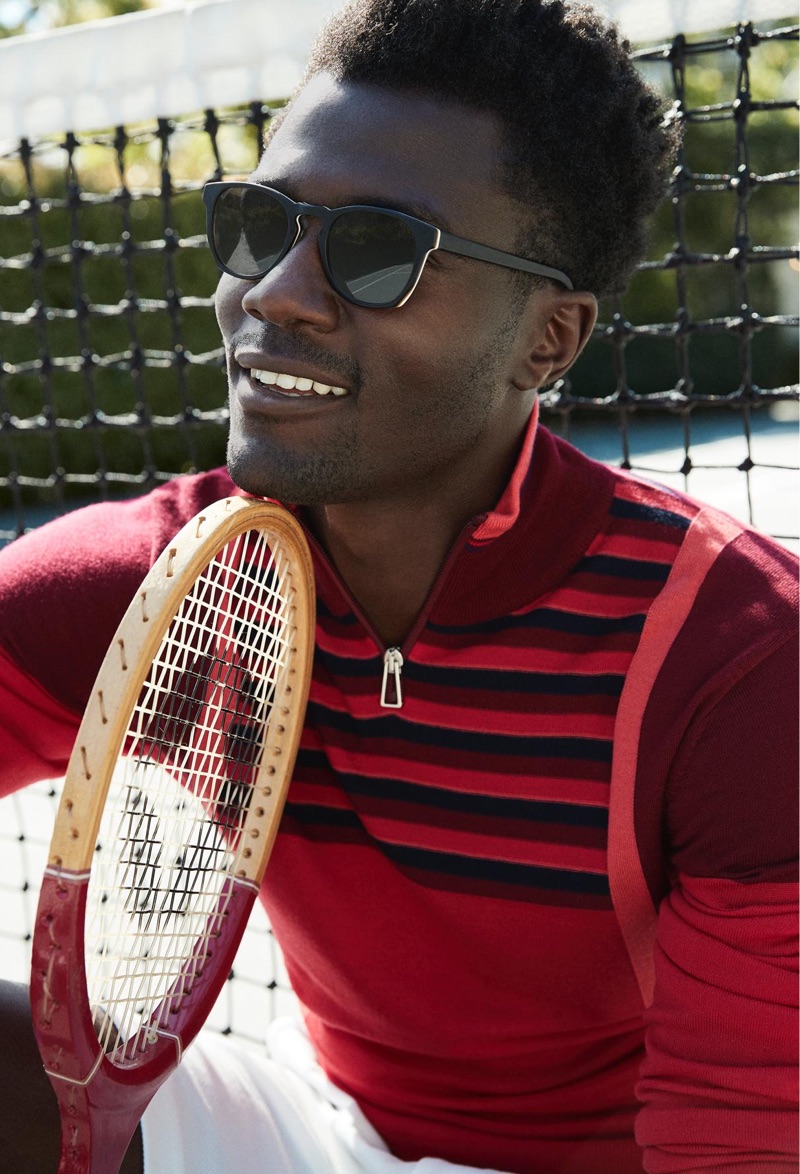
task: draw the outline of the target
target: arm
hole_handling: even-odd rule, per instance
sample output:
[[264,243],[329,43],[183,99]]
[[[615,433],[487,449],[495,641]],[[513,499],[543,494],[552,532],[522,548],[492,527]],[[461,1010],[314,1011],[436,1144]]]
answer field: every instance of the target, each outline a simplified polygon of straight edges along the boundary
[[36,780],[59,777],[64,774],[81,716],[56,700],[31,677],[0,647],[0,764],[0,797]]
[[[134,502],[79,511],[14,543],[0,554],[0,795],[30,782],[64,773],[84,703],[107,644],[125,607],[158,550],[182,524],[184,514],[203,504],[195,490],[202,481],[198,477]],[[20,986],[0,981],[0,1031],[5,1042],[6,1062],[0,1066],[0,1173],[41,1174],[58,1166],[60,1119],[55,1097],[41,1063],[32,1031],[27,991]],[[141,1132],[137,1130],[122,1168],[123,1174],[140,1174],[143,1162]],[[208,500],[224,495],[227,487],[220,478],[209,477]]]
[[[137,583],[136,571],[132,575],[123,559],[109,551],[109,536],[117,519],[113,507],[103,506],[75,512],[23,537],[0,552],[0,794],[6,794],[35,780],[63,775],[92,682],[118,618]],[[140,542],[137,561],[141,564],[149,553]]]
[[667,825],[674,876],[671,890],[661,904],[658,921],[655,998],[647,1014],[647,1052],[636,1093],[644,1104],[637,1122],[637,1139],[644,1148],[644,1168],[651,1174],[713,1170],[718,1174],[793,1174],[797,1169],[796,1075],[797,1071],[796,888],[795,884],[797,755],[797,653],[792,639],[751,668],[722,697],[712,698],[690,727],[679,750],[668,785]]
[[[27,989],[19,985],[0,980],[0,1030],[3,1034],[5,1062],[0,1067],[0,1174],[45,1174],[58,1168],[61,1126],[57,1101],[41,1062],[31,1026],[31,1015]],[[119,1174],[141,1174],[143,1167],[142,1132],[137,1128]]]
[[0,551],[0,796],[37,779],[63,774],[91,686],[119,621],[153,560],[186,520],[210,502],[236,491],[223,469],[209,473],[177,479],[140,498],[114,503],[103,503],[78,510],[24,536]]

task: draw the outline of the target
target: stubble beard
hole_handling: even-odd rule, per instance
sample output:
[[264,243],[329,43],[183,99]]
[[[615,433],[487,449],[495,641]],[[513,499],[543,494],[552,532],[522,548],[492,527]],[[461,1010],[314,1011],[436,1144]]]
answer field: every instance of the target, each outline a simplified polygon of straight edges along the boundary
[[311,506],[336,503],[358,498],[364,490],[363,477],[359,477],[359,464],[356,458],[354,436],[346,434],[337,441],[334,452],[312,451],[301,455],[272,439],[249,437],[238,434],[232,426],[228,441],[227,462],[229,472],[235,484],[249,493],[278,500],[286,504]]
[[[387,469],[375,462],[372,440],[356,430],[360,421],[357,409],[353,414],[354,428],[339,427],[337,435],[329,436],[325,448],[298,450],[280,442],[278,430],[264,422],[257,434],[249,434],[244,421],[238,421],[232,405],[227,460],[231,477],[244,491],[294,505],[319,506],[388,498],[394,492],[407,493],[429,481],[433,483],[448,463],[476,445],[489,422],[496,386],[516,330],[518,315],[513,310],[499,328],[493,343],[445,393],[446,411],[442,407],[442,395],[433,393],[428,401],[417,401],[413,414],[397,420],[398,427],[381,437],[381,448],[393,447],[402,452],[393,468]],[[453,419],[458,423],[458,436],[452,436]]]

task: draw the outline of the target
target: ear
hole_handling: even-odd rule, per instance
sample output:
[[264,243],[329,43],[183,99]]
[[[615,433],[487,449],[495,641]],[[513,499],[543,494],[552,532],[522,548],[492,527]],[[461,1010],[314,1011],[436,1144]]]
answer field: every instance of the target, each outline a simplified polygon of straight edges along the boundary
[[512,377],[512,385],[520,390],[530,390],[554,382],[565,374],[576,360],[591,336],[597,317],[598,309],[597,300],[592,293],[560,291],[549,287],[535,291],[528,300],[522,315],[518,336],[519,356]]

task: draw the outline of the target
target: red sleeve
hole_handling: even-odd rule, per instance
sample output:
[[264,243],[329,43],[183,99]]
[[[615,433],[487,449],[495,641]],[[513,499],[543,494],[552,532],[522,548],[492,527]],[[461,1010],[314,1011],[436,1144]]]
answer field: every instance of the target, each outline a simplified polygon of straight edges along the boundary
[[30,782],[63,774],[87,698],[111,638],[136,589],[157,555],[184,523],[207,504],[237,491],[224,470],[176,479],[135,500],[94,505],[73,512],[29,533],[0,551],[0,795]]
[[647,1052],[636,1093],[644,1103],[636,1124],[636,1139],[644,1150],[644,1168],[650,1174],[713,1170],[717,1174],[795,1174],[798,1168],[796,1097],[797,1072],[796,951],[797,896],[795,886],[785,883],[743,885],[726,879],[683,877],[660,907],[656,956],[656,997],[648,1015]]
[[720,697],[716,695],[689,729],[676,758],[668,789],[667,828],[674,874],[672,888],[660,904],[655,951],[655,996],[647,1015],[647,1050],[636,1092],[643,1105],[637,1121],[636,1138],[644,1150],[644,1167],[651,1174],[714,1170],[716,1174],[793,1174],[798,1170],[797,1073],[797,891],[795,886],[797,823],[797,652],[793,638],[759,661]]
[[0,648],[0,797],[30,783],[41,779],[61,777],[64,773],[79,724],[80,716],[59,703],[21,669]]
[[176,479],[139,498],[120,502],[102,503],[77,510],[25,535],[0,552],[0,647],[25,672],[66,708],[82,712],[106,649],[131,598],[158,554],[189,518],[211,502],[236,491],[224,470]]

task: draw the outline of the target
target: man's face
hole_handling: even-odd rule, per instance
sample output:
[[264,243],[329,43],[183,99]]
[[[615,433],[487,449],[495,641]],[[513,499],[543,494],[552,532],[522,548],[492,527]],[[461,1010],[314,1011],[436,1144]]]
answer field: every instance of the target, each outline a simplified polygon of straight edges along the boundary
[[[303,236],[274,270],[256,283],[223,276],[217,293],[217,312],[225,343],[230,386],[231,430],[228,461],[235,481],[251,492],[303,504],[399,500],[411,494],[436,493],[456,469],[479,468],[517,442],[532,397],[511,384],[519,364],[519,302],[510,272],[493,265],[438,252],[430,257],[415,292],[403,307],[379,310],[354,306],[337,295],[326,280],[317,245],[319,221],[306,217]],[[410,212],[458,235],[513,252],[519,229],[519,208],[497,185],[499,131],[494,117],[461,106],[369,86],[337,83],[325,74],[316,76],[297,98],[266,149],[253,178],[298,200],[332,207],[374,203]],[[252,370],[300,376],[345,390],[347,394],[283,391],[250,374]]]

